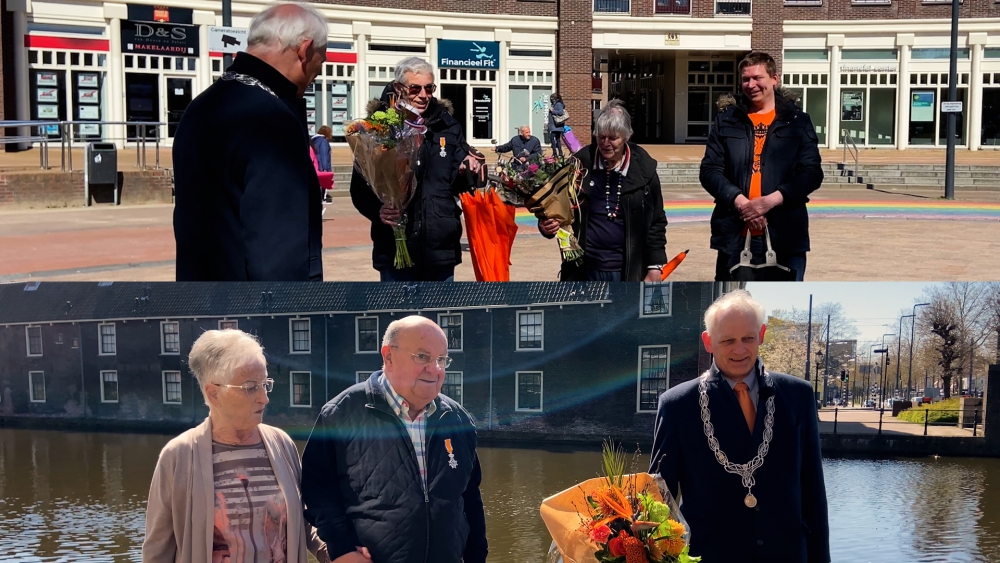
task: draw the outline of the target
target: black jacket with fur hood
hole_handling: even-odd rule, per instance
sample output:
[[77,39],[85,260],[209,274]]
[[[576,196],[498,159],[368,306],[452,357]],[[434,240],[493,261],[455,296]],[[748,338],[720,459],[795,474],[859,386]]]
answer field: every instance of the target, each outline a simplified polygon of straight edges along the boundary
[[[456,197],[470,186],[465,175],[458,175],[459,168],[469,152],[461,125],[453,116],[450,102],[433,98],[423,115],[427,127],[416,169],[417,185],[415,195],[405,210],[407,246],[414,265],[442,267],[453,266],[461,263],[461,213]],[[355,169],[352,176],[350,191],[352,201],[357,210],[372,222],[371,235],[373,243],[372,264],[377,271],[392,269],[395,256],[395,241],[392,228],[381,222],[379,215],[382,205],[360,173]],[[372,100],[368,105],[368,114],[387,107],[388,96],[384,94],[382,100]],[[445,143],[443,157],[441,142],[443,138]]]
[[[760,161],[762,196],[781,191],[783,203],[770,210],[766,215],[771,241],[777,252],[804,252],[810,249],[806,204],[811,193],[820,187],[823,176],[816,132],[809,116],[795,105],[793,95],[787,91],[775,92],[776,115],[767,132]],[[700,182],[716,203],[711,219],[711,247],[731,255],[740,253],[744,243],[741,234],[745,225],[733,203],[738,195],[749,196],[754,157],[754,127],[748,116],[747,99],[740,97],[726,96],[719,100],[720,111],[714,120],[700,169]]]

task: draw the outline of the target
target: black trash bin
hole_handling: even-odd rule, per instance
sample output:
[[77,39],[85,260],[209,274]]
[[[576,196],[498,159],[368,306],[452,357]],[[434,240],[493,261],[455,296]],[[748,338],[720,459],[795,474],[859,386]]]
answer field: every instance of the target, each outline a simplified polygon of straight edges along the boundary
[[86,180],[88,192],[88,200],[92,199],[96,202],[119,203],[118,185],[117,148],[113,143],[99,142],[95,142],[87,144],[86,157],[87,162],[86,175]]

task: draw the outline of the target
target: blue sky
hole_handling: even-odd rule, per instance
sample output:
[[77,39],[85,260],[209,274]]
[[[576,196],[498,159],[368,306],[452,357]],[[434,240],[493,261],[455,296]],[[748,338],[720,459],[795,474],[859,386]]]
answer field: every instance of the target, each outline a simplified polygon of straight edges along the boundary
[[[840,302],[847,316],[853,319],[859,331],[858,339],[870,341],[880,339],[883,333],[895,332],[899,321],[899,313],[901,309],[911,310],[913,304],[921,302],[920,297],[926,288],[937,284],[925,282],[812,282],[790,283],[759,283],[749,282],[746,288],[765,308],[769,315],[772,310],[798,308],[807,311],[809,304],[809,295],[812,294],[814,307],[827,302]],[[887,322],[891,328],[884,327]]]

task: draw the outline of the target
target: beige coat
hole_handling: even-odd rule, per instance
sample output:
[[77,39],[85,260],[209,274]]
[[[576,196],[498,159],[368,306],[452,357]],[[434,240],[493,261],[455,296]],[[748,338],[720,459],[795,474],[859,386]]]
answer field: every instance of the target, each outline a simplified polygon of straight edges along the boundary
[[[146,513],[146,534],[142,549],[142,561],[149,563],[210,563],[212,559],[214,521],[214,487],[211,422],[207,418],[203,423],[171,440],[162,450],[152,479]],[[322,544],[312,527],[305,522],[299,488],[301,467],[297,449],[289,436],[281,430],[261,423],[258,428],[287,507],[287,563],[307,563],[307,549],[315,555]]]

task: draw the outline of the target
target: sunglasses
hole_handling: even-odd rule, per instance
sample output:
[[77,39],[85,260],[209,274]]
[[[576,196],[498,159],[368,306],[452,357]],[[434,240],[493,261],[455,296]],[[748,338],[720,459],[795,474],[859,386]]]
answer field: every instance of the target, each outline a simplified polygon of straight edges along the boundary
[[432,84],[422,85],[402,85],[409,95],[414,96],[420,94],[421,90],[425,92],[430,95],[433,95],[436,91],[436,84]]

